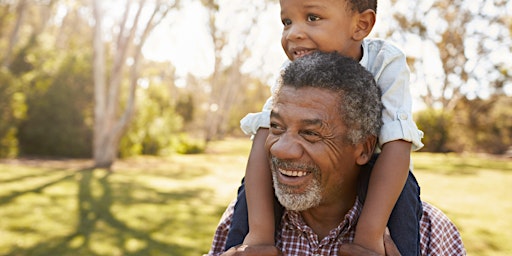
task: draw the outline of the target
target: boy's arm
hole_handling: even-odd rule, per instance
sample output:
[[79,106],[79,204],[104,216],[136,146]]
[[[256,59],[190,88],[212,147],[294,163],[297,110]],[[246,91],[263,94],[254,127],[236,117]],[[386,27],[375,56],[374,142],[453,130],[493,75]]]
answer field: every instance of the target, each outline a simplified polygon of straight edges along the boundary
[[267,156],[264,146],[269,130],[265,128],[259,128],[253,140],[253,142],[246,169],[245,180],[246,197],[248,210],[249,228],[249,232],[244,241],[244,244],[253,245],[274,244],[274,234],[275,224],[274,219],[273,190],[271,173]]
[[[273,103],[273,97],[271,96],[266,101],[260,113],[249,114],[241,120],[241,127],[245,134],[254,134],[253,142],[246,169],[245,180],[246,197],[248,210],[249,232],[245,238],[244,243],[249,245],[268,244],[274,245],[274,233],[275,229],[274,212],[274,192],[272,182],[272,177],[266,151],[264,145],[269,132],[270,117],[270,113]],[[278,79],[270,88],[271,95],[273,95],[279,86]],[[280,69],[283,70],[290,62],[286,60]]]
[[354,242],[366,248],[380,253],[384,256],[383,235],[392,210],[404,186],[408,176],[410,160],[411,143],[403,140],[395,140],[384,144],[371,173],[367,194],[363,208],[357,224]]

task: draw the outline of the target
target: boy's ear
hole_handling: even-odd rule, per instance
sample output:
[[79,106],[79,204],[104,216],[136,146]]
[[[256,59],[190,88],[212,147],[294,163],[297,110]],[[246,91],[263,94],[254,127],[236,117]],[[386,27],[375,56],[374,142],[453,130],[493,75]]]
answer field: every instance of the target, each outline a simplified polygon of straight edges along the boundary
[[356,163],[359,165],[363,165],[367,163],[371,158],[374,152],[377,140],[376,136],[371,136],[362,143],[357,145],[356,154]]
[[355,33],[353,34],[354,40],[358,41],[362,40],[368,36],[372,30],[374,25],[375,25],[376,19],[376,12],[370,9],[368,9],[358,14],[358,16]]

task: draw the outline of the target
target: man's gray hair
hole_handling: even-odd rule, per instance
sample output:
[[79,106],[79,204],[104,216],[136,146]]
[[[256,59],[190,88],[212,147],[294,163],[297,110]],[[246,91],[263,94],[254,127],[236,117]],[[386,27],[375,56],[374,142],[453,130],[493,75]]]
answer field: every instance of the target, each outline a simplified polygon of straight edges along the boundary
[[[363,141],[370,136],[378,137],[382,124],[382,111],[381,92],[374,79],[373,75],[352,58],[342,56],[336,52],[328,53],[316,52],[300,58],[291,63],[284,71],[281,78],[281,86],[290,86],[295,88],[308,87],[322,88],[329,90],[338,95],[339,112],[343,122],[348,130],[346,139],[353,144],[357,144]],[[276,96],[279,97],[279,90]]]

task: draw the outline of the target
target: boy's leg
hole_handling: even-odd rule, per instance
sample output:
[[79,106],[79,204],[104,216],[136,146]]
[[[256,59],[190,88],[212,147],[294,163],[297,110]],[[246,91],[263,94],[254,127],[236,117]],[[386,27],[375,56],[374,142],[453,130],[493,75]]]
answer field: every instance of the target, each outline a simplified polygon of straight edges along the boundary
[[[419,223],[422,213],[422,203],[420,199],[420,189],[416,180],[412,172],[409,172],[408,178],[402,192],[397,201],[388,221],[388,226],[393,240],[402,255],[420,255],[420,242]],[[370,161],[361,172],[359,179],[358,194],[359,200],[364,203],[368,187],[369,180],[373,166],[379,154],[375,154]]]
[[[249,229],[248,220],[248,216],[247,203],[245,193],[245,183],[243,178],[242,182],[238,190],[237,202],[235,204],[232,221],[226,241],[225,249],[226,251],[230,248],[237,245],[242,244],[245,237],[248,233]],[[284,210],[283,206],[279,203],[276,197],[274,195],[274,206],[275,228],[275,232],[277,233],[280,227],[281,220]]]
[[238,189],[238,193],[237,200],[235,205],[233,214],[232,221],[226,241],[225,249],[226,251],[230,248],[237,245],[242,244],[245,237],[248,233],[249,229],[248,222],[248,218],[247,203],[245,193],[245,183],[243,178],[242,183]]
[[388,223],[388,227],[390,231],[392,239],[393,239],[402,255],[420,255],[420,241],[419,224],[422,214],[422,203],[420,199],[420,188],[412,172],[409,172],[408,178],[404,187],[390,216]]
[[274,212],[275,228],[275,232],[274,237],[276,237],[280,230],[281,226],[281,220],[283,216],[284,210],[284,208],[280,203],[274,193]]

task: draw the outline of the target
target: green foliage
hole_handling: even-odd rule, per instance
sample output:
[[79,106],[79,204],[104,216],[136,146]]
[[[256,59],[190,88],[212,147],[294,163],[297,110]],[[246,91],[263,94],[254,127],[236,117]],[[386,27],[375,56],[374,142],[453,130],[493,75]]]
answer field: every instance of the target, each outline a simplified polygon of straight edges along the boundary
[[453,139],[456,144],[472,152],[482,152],[496,154],[504,154],[512,144],[512,97],[504,95],[496,95],[486,100],[479,99],[471,100],[464,99],[459,102],[455,109],[456,123],[450,128],[455,131],[459,131],[457,137]]
[[137,111],[133,120],[127,132],[120,142],[120,157],[125,157],[143,154],[146,155],[168,155],[175,151],[178,145],[174,133],[178,132],[184,124],[181,117],[175,113],[172,107],[169,103],[170,99],[168,88],[160,84],[153,84],[145,88],[140,88],[137,93]]
[[195,107],[197,103],[196,103],[192,94],[193,93],[189,93],[185,95],[183,95],[177,99],[177,102],[175,108],[176,109],[176,113],[180,115],[182,118],[185,124],[192,122],[194,118],[195,112]]
[[19,131],[20,154],[25,155],[32,155],[66,157],[90,157],[92,150],[92,128],[90,122],[92,114],[92,97],[91,56],[86,54],[75,54],[66,56],[55,73],[38,73],[30,83],[27,93],[27,118],[20,124]]
[[427,109],[422,111],[415,114],[416,123],[419,129],[424,132],[424,137],[422,140],[425,146],[421,151],[430,152],[446,152],[450,150],[448,146],[448,142],[450,138],[450,125],[452,121],[452,115],[441,110]]
[[178,142],[176,148],[176,152],[182,154],[195,154],[204,153],[205,149],[205,144],[203,140],[195,139],[190,138],[190,137],[185,134],[180,134],[178,137]]
[[2,137],[0,137],[0,157],[3,158],[13,158],[17,156],[18,152],[18,141],[16,137],[16,131],[17,131],[16,127],[12,127],[4,133]]
[[18,153],[18,141],[16,136],[17,132],[17,126],[20,120],[25,117],[26,112],[25,95],[20,90],[19,81],[10,74],[10,72],[5,69],[0,69],[0,145],[0,157],[15,157]]
[[427,109],[416,114],[416,121],[419,129],[424,131],[425,135],[423,139],[425,146],[421,151],[432,152],[478,152],[496,154],[503,154],[509,149],[512,144],[512,97],[504,95],[496,95],[491,98],[486,100],[479,99],[469,100],[465,98],[459,101],[454,110],[450,113],[439,110]]
[[243,117],[249,113],[260,112],[267,99],[270,97],[270,87],[259,79],[251,77],[244,77],[244,86],[241,86],[241,93],[240,97],[237,97],[237,100],[234,104],[235,107],[232,108],[229,117],[226,131],[227,135],[244,136],[244,135],[240,128],[240,121]]
[[13,75],[18,76],[20,76],[29,72],[33,70],[35,67],[34,63],[32,63],[29,59],[32,50],[36,47],[37,47],[36,36],[32,35],[29,40],[27,44],[21,49],[18,51],[14,59],[9,67],[9,69]]

